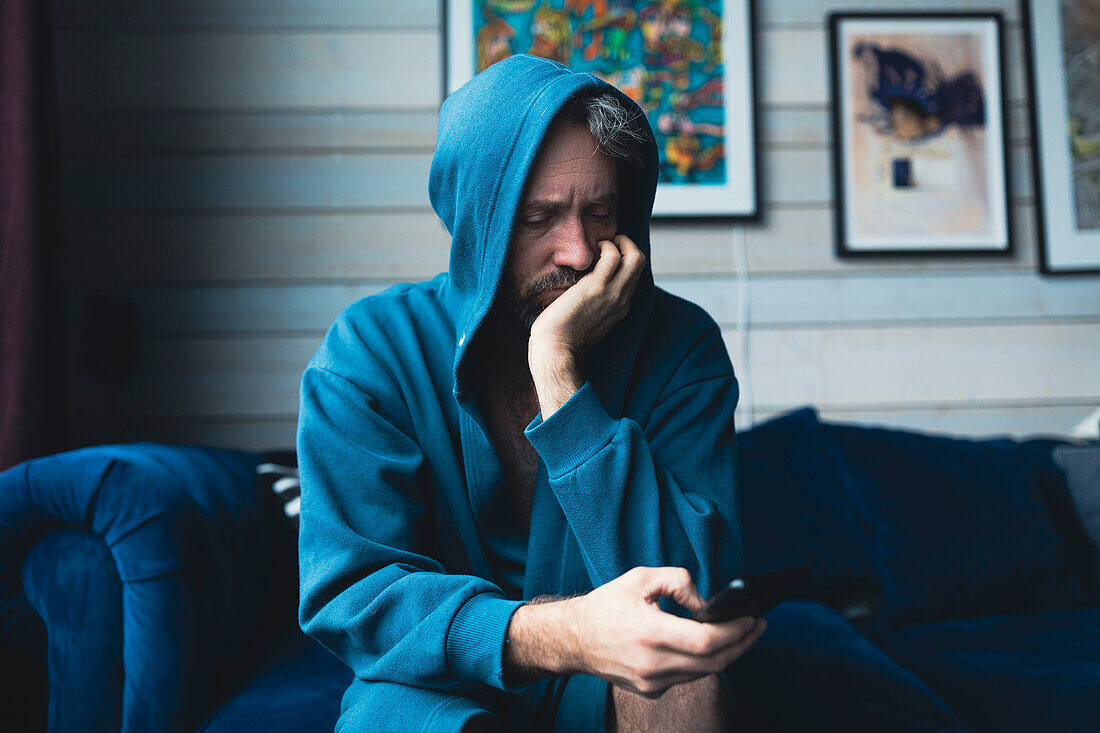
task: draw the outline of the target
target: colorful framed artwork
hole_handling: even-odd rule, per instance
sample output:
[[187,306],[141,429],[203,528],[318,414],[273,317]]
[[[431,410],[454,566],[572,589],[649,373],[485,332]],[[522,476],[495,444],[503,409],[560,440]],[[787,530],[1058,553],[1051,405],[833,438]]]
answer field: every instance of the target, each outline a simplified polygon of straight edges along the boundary
[[1011,249],[1005,120],[1005,82],[1003,76],[1003,23],[996,13],[889,13],[859,14],[839,13],[830,15],[836,249],[838,256],[950,253],[1008,254]]
[[1100,273],[1100,0],[1044,0],[1027,3],[1025,18],[1029,39],[1032,100],[1033,159],[1036,176],[1037,219],[1040,250],[1040,271],[1046,274]]
[[657,138],[660,160],[660,177],[654,211],[655,216],[719,216],[750,219],[758,214],[758,188],[755,90],[753,70],[753,10],[751,0],[447,0],[446,9],[447,44],[445,81],[447,94],[492,63],[519,52],[550,58],[608,81],[635,100],[646,113]]

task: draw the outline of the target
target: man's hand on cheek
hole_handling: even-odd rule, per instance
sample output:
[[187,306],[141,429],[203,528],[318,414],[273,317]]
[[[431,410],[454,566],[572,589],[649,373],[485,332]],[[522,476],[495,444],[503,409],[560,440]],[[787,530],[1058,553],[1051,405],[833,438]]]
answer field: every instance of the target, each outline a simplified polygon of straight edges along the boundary
[[625,235],[619,234],[612,240],[601,240],[599,257],[593,269],[547,307],[531,326],[531,347],[569,352],[571,356],[578,357],[601,339],[611,327],[625,316],[638,280],[644,268],[645,258],[639,248]]
[[644,269],[645,257],[637,246],[625,235],[617,234],[612,241],[603,240],[598,261],[592,271],[563,293],[541,313],[532,326],[528,347],[528,359],[544,420],[571,397],[584,382],[579,367],[583,355],[606,335],[610,329],[626,315],[639,278]]

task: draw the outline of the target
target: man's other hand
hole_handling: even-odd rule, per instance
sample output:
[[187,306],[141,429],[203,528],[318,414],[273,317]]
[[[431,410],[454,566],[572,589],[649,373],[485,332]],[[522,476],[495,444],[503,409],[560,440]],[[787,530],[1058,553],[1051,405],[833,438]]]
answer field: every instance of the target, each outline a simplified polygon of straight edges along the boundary
[[692,612],[704,604],[688,572],[681,568],[653,568],[637,567],[583,596],[550,603],[523,605],[515,613],[509,626],[505,662],[511,672],[531,674],[560,674],[587,672],[644,697],[655,698],[672,686],[722,671],[753,645],[766,628],[766,621],[744,617],[721,623],[702,623],[663,612],[656,602],[667,596]]
[[542,312],[532,325],[528,347],[528,360],[544,419],[564,403],[583,383],[578,367],[584,354],[604,337],[611,328],[625,317],[640,276],[644,270],[645,256],[633,241],[625,235],[617,234],[612,240],[601,240],[599,258],[592,270],[564,292]]

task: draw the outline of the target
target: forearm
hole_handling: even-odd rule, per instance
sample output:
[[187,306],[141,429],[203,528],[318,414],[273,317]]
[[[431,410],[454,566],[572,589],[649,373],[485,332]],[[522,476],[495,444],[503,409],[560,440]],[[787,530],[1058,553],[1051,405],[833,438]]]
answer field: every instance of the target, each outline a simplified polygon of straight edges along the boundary
[[[675,476],[657,462],[647,437],[635,420],[611,418],[591,385],[586,385],[550,419],[536,422],[525,433],[547,467],[550,486],[578,541],[593,585],[602,584],[636,566],[680,566],[688,569],[709,595],[714,582],[726,582],[740,567],[741,555],[734,489],[735,459],[732,432],[732,406],[726,409],[730,417],[730,430],[719,412],[715,421],[677,431],[674,448],[665,454],[680,462]],[[694,406],[689,406],[671,418],[683,423]],[[695,459],[690,466],[683,465],[690,456]],[[639,535],[654,541],[638,542]]]

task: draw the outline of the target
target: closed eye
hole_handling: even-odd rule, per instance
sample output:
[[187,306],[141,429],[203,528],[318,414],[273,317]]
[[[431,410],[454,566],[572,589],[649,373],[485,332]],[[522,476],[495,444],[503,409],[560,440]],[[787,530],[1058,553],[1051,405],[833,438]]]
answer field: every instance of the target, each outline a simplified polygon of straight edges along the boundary
[[586,209],[585,215],[596,220],[605,220],[610,218],[615,215],[615,207],[608,205],[601,202]]

